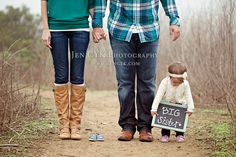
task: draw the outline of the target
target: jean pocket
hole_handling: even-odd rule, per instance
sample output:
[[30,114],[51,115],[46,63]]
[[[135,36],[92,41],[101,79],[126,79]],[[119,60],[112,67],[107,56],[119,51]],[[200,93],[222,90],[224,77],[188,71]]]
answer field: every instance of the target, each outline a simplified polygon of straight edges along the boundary
[[114,37],[112,36],[114,35],[109,34],[110,42],[111,46],[114,47],[120,47],[121,48],[125,43],[126,45],[126,41],[122,41],[117,39]]

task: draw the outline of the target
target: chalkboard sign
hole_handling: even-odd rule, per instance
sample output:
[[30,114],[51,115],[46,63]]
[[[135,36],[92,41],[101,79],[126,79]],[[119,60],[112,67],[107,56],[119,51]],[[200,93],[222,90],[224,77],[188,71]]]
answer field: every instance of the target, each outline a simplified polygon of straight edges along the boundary
[[169,103],[164,101],[160,101],[162,102],[160,103],[157,111],[158,115],[159,116],[154,116],[152,120],[152,126],[153,126],[166,129],[182,132],[185,132],[186,130],[188,119],[188,117],[186,113],[187,109],[187,108],[185,105]]

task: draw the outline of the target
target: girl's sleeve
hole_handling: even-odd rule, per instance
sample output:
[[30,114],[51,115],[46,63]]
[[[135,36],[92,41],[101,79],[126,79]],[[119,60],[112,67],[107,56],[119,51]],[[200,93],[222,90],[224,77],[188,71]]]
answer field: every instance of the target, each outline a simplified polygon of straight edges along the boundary
[[186,110],[189,112],[193,112],[194,108],[194,104],[192,96],[190,87],[188,82],[186,82],[185,90],[184,95],[187,102],[188,109]]
[[166,78],[162,80],[158,88],[158,90],[156,94],[155,98],[152,105],[151,111],[157,111],[159,104],[163,97],[167,89],[167,80]]

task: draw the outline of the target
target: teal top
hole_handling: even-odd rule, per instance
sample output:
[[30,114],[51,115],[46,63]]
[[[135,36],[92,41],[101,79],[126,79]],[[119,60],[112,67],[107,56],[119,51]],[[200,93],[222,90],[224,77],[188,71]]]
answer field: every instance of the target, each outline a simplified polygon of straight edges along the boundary
[[47,0],[48,2],[48,19],[49,29],[58,30],[74,29],[85,28],[89,28],[89,24],[88,20],[89,14],[89,9],[94,7],[94,0]]

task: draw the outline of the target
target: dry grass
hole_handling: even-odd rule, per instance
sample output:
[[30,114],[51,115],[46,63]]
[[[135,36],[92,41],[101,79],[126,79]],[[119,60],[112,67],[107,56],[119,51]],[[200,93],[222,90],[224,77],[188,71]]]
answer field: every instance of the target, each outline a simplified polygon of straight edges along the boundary
[[[0,73],[1,71],[0,80],[0,134],[10,130],[14,132],[15,128],[17,128],[21,123],[23,118],[33,116],[31,115],[35,112],[40,101],[39,93],[40,89],[40,85],[36,90],[29,85],[24,85],[24,83],[21,79],[22,75],[18,72],[20,72],[20,67],[17,62],[17,53],[19,52],[11,53],[7,51],[3,52],[1,52],[0,67]],[[32,91],[28,92],[22,91],[26,89],[26,87],[31,87]]]

